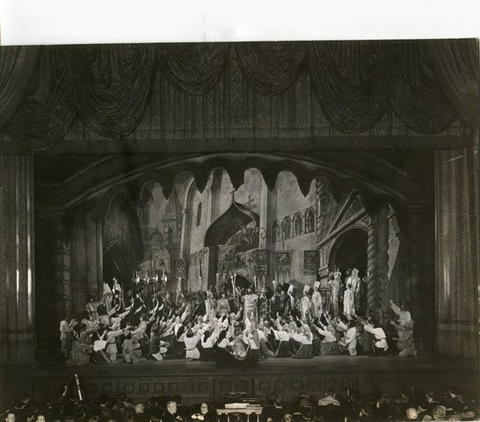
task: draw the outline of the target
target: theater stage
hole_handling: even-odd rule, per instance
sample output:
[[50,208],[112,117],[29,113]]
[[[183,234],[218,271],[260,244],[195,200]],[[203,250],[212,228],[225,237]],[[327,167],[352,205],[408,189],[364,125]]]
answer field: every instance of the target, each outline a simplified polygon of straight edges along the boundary
[[0,401],[4,404],[21,391],[28,391],[36,401],[46,397],[53,398],[61,392],[66,381],[76,373],[80,376],[83,392],[87,399],[93,399],[102,393],[123,392],[137,400],[141,400],[154,396],[181,394],[187,404],[205,400],[219,400],[227,392],[246,392],[248,396],[263,396],[272,391],[288,399],[303,392],[321,396],[330,385],[338,389],[352,381],[363,395],[378,390],[399,396],[402,386],[409,386],[441,392],[450,385],[456,385],[466,394],[477,395],[479,372],[477,361],[463,358],[423,355],[415,358],[382,357],[374,358],[366,356],[323,356],[305,360],[297,360],[285,358],[272,359],[260,362],[258,367],[217,368],[214,362],[187,362],[183,360],[165,360],[161,362],[143,361],[137,364],[93,365],[78,367],[70,367],[57,364],[13,365],[0,367]]

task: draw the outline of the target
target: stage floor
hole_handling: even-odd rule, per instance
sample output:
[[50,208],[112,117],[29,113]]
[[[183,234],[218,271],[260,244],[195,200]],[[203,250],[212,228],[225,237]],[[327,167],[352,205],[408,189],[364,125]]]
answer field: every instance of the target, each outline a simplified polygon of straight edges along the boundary
[[257,367],[239,367],[217,368],[215,362],[187,361],[183,360],[141,361],[135,364],[91,365],[74,367],[57,364],[41,364],[0,366],[0,396],[3,402],[10,400],[11,396],[22,391],[29,391],[37,401],[44,397],[55,397],[67,380],[75,374],[80,376],[85,395],[90,399],[103,393],[122,392],[137,399],[145,399],[152,396],[180,394],[189,402],[220,399],[225,393],[242,391],[251,396],[264,395],[271,391],[289,398],[303,392],[321,396],[328,387],[342,388],[352,381],[363,394],[369,394],[376,390],[399,394],[403,386],[414,386],[418,388],[430,388],[439,392],[452,384],[468,390],[468,394],[477,394],[479,372],[478,361],[461,358],[426,355],[412,358],[355,356],[334,356],[322,356],[304,360],[278,358],[261,361]]

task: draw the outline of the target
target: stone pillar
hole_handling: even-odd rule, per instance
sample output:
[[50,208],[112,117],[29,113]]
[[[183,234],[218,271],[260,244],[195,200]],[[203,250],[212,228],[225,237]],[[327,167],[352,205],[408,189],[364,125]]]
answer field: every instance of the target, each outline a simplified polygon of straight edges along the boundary
[[181,210],[182,216],[182,229],[181,238],[180,251],[180,255],[183,259],[187,259],[189,255],[189,233],[191,229],[190,214],[190,208],[184,208]]
[[70,245],[67,241],[64,214],[59,213],[51,215],[52,221],[53,234],[54,240],[53,249],[54,259],[53,257],[54,269],[54,289],[53,304],[56,318],[59,322],[64,317],[66,312],[72,312],[71,265],[71,252]]
[[445,151],[435,151],[435,210],[436,232],[435,258],[436,268],[436,312],[437,316],[436,347],[437,354],[454,355],[478,358],[478,302],[479,272],[478,179],[478,152],[476,147],[461,150]]
[[214,220],[215,209],[214,198],[215,188],[213,184],[212,184],[206,188],[207,192],[206,208],[205,213],[206,211],[206,226],[208,229]]
[[35,326],[34,319],[35,315],[34,254],[34,209],[33,186],[33,156],[0,156],[0,282],[2,287],[0,291],[0,362],[7,364],[34,362],[35,342]]
[[267,262],[267,284],[276,279],[276,256],[275,252],[278,243],[275,242],[274,226],[273,225],[277,218],[277,187],[270,191],[267,187],[268,195],[268,201],[266,221],[265,223],[266,232],[266,236]]
[[260,228],[259,237],[259,249],[267,249],[269,241],[272,244],[273,236],[273,220],[270,225],[269,213],[271,206],[270,193],[264,181],[262,179],[261,186],[259,210],[259,230]]
[[223,170],[219,169],[215,169],[213,173],[212,178],[210,189],[209,191],[210,195],[210,214],[208,226],[212,223],[218,218],[220,217],[221,207],[221,186],[222,180]]

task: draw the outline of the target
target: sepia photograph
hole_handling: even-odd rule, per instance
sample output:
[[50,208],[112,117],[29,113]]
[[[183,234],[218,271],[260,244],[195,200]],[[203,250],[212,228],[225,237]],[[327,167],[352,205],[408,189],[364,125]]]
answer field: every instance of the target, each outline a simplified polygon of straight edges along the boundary
[[154,43],[0,46],[0,411],[5,421],[281,422],[479,420],[479,256],[478,113],[479,47],[477,38],[447,39]]

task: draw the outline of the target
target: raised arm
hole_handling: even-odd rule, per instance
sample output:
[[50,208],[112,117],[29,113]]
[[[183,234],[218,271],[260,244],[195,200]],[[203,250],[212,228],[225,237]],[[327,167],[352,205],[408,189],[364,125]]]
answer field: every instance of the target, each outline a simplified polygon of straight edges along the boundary
[[390,300],[391,308],[395,314],[400,315],[401,313],[401,308],[396,305],[393,301],[394,300]]

